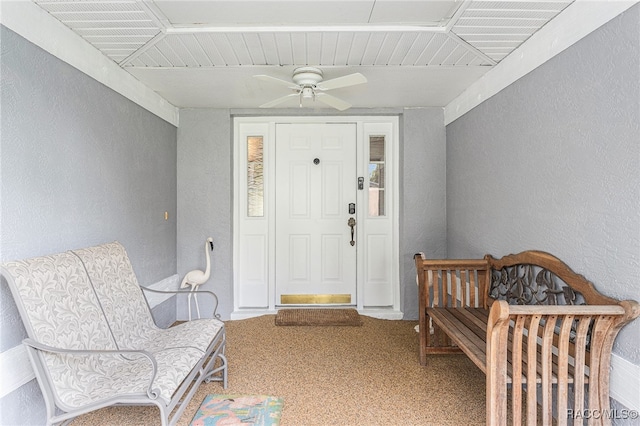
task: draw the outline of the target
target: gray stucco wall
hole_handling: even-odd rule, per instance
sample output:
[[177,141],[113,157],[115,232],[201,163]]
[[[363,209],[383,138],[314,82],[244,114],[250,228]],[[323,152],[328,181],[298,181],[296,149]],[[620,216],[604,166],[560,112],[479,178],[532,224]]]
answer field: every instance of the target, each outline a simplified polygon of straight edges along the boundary
[[[233,244],[232,217],[233,209],[231,120],[229,110],[223,109],[181,109],[180,114],[180,124],[178,132],[177,179],[178,200],[177,243],[177,268],[181,280],[188,271],[196,269],[204,270],[205,266],[204,248],[207,237],[213,237],[215,246],[211,256],[211,271],[210,280],[199,289],[215,292],[219,299],[219,312],[223,319],[228,319],[233,309]],[[210,316],[213,304],[210,298],[200,297],[201,315]],[[185,299],[178,302],[178,318],[188,318]]]
[[[527,249],[545,250],[558,256],[593,282],[600,291],[615,298],[640,300],[640,6],[635,6],[457,120],[447,126],[447,205],[449,257],[476,257],[488,253],[502,255]],[[640,366],[640,319],[621,330],[613,352]]]
[[401,182],[400,213],[401,218],[400,227],[401,242],[400,246],[401,290],[402,307],[405,319],[418,319],[418,291],[415,278],[415,264],[412,256],[418,252],[423,252],[430,258],[446,258],[446,134],[444,124],[443,110],[439,108],[417,108],[404,110],[402,123],[403,133],[401,151],[400,178]]
[[[211,279],[201,289],[215,291],[220,301],[219,313],[227,320],[233,309],[233,199],[232,116],[266,115],[264,110],[184,109],[180,113],[180,124],[178,132],[178,272],[181,278],[191,269],[204,269],[205,261],[203,247],[206,236],[213,236],[216,247],[212,255]],[[445,132],[442,108],[416,108],[403,110],[379,110],[351,109],[345,115],[401,115],[400,176],[400,256],[401,309],[407,318],[417,318],[417,292],[412,255],[418,251],[423,251],[432,256],[444,256],[446,252],[445,175]],[[270,115],[293,115],[326,114],[305,110],[276,110],[266,111]],[[178,318],[186,318],[186,300],[180,300],[178,304]],[[420,196],[415,196],[419,186]],[[334,116],[342,114],[328,112]]]
[[[32,44],[4,27],[0,27],[1,49],[1,66],[0,213],[0,260],[17,259],[46,254],[118,240],[126,247],[139,280],[144,285],[152,284],[176,273],[176,128]],[[44,404],[36,383],[33,381],[0,400],[0,424],[44,424]],[[1,288],[1,325],[0,352],[15,347],[26,335],[7,285],[3,282]],[[174,310],[175,303],[168,301],[158,307],[163,321],[167,321],[165,309]],[[169,212],[169,221],[164,220],[164,211]]]

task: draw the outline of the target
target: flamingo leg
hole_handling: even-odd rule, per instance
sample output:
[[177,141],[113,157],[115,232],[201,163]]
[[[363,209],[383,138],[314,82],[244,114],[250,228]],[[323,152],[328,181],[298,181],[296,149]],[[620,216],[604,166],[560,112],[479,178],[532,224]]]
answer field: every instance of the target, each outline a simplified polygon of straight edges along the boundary
[[197,296],[198,295],[194,293],[193,295],[194,297],[196,309],[198,317],[199,320],[201,317],[199,307]]
[[193,295],[192,293],[189,293],[188,300],[188,312],[189,320],[190,322],[192,318],[191,307],[191,299]]

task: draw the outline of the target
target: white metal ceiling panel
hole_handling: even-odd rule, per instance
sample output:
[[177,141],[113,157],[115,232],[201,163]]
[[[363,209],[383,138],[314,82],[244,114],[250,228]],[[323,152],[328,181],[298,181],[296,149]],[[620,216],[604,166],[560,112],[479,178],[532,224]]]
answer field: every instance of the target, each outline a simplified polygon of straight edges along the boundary
[[161,42],[156,43],[155,48],[161,53],[164,58],[166,58],[173,67],[184,67],[187,65],[187,61],[182,59],[188,56],[187,54],[178,48],[176,48],[176,43],[177,37],[167,37],[160,41]]
[[293,64],[306,65],[308,64],[307,60],[306,47],[306,33],[294,33],[289,35],[292,48],[293,58]]
[[109,56],[125,57],[131,55],[137,49],[130,49],[120,48],[108,47],[110,48],[105,48],[101,49],[103,53],[104,53]]
[[306,56],[305,65],[310,64],[321,64],[322,48],[322,41],[323,37],[322,33],[316,32],[309,32],[305,34],[305,46]]
[[141,10],[138,4],[134,0],[126,1],[121,1],[36,1],[39,5],[54,15],[58,13],[67,12],[89,12],[116,11],[139,11]]
[[570,4],[572,0],[565,1],[527,1],[519,2],[497,1],[472,1],[452,27],[452,32],[481,52],[498,62],[515,50],[532,35]]
[[145,51],[136,58],[131,61],[131,66],[135,66],[146,67],[144,66],[153,67],[160,67],[160,61],[155,61],[149,51]]
[[243,34],[239,33],[227,33],[223,35],[225,35],[235,59],[235,63],[239,65],[254,65],[246,44],[244,40]]
[[573,0],[506,1],[446,0],[121,0],[33,0],[39,5],[121,66],[159,68],[209,68],[259,66],[299,66],[306,65],[340,67],[481,67],[494,65],[515,50],[533,34],[570,4]]
[[360,65],[370,66],[375,65],[378,54],[381,46],[384,41],[386,34],[382,32],[378,32],[374,33],[369,33],[369,38],[367,44],[365,48],[361,53],[361,58],[359,62]]
[[264,55],[264,64],[282,64],[278,47],[274,33],[263,33],[258,35],[259,40],[263,55]]
[[492,17],[483,18],[471,17],[473,18],[462,17],[456,23],[455,27],[490,27],[513,28],[530,28],[536,30],[547,22],[545,19],[517,18],[498,18]]
[[120,27],[118,28],[81,28],[75,29],[76,33],[85,38],[96,37],[116,37],[122,40],[122,39],[127,38],[133,41],[138,42],[142,40],[146,41],[152,38],[160,32],[160,30],[156,28],[124,28]]
[[84,21],[69,21],[64,23],[67,26],[77,32],[86,29],[90,30],[93,29],[97,30],[104,29],[110,30],[117,29],[124,29],[139,30],[135,33],[145,33],[151,29],[156,34],[160,32],[160,29],[150,21],[123,21],[119,22],[105,21],[94,21],[90,22]]
[[295,63],[294,60],[293,46],[289,34],[283,33],[275,33],[274,37],[279,59],[281,65],[290,65]]
[[[188,34],[168,34],[147,49],[146,54],[138,57],[135,63],[131,62],[129,66],[207,67],[228,66],[286,65],[365,66],[462,66],[481,65],[492,64],[459,40],[442,33],[415,32],[299,32],[257,33],[220,32]],[[108,48],[122,48],[115,43]]]
[[264,49],[261,41],[260,34],[254,33],[247,33],[243,35],[244,43],[248,51],[251,58],[251,63],[263,65],[267,63],[266,61]]
[[176,26],[197,25],[231,26],[236,25],[273,25],[294,24],[303,25],[308,24],[323,25],[328,23],[343,24],[367,23],[375,0],[327,0],[305,1],[298,0],[278,1],[242,0],[210,0],[206,1],[174,0],[155,1],[156,5],[168,19],[170,23]]
[[480,57],[476,55],[469,50],[460,48],[457,50],[460,51],[462,55],[458,59],[452,58],[452,61],[454,61],[453,65],[456,66],[467,65],[465,66],[478,65],[486,65],[484,62],[475,63],[476,60],[481,61]]
[[36,3],[47,11],[54,17],[70,28],[115,62],[119,63],[142,47],[161,31],[154,20],[140,4],[132,0],[106,1],[94,0],[96,1],[45,1]]
[[413,43],[410,45],[405,54],[400,65],[407,66],[412,66],[416,64],[422,53],[433,41],[436,34],[430,33],[418,33]]
[[557,15],[558,11],[556,10],[538,10],[516,9],[501,10],[491,9],[466,9],[465,14],[466,17],[503,19],[508,18],[541,19],[548,20]]
[[223,33],[214,33],[209,35],[216,49],[220,54],[226,66],[237,66],[242,65],[239,60],[237,55],[232,46],[227,35]]
[[447,23],[449,18],[453,15],[461,3],[454,0],[411,0],[407,1],[399,0],[379,0],[375,2],[369,18],[369,23],[389,24],[394,23],[432,25],[443,25]]
[[341,32],[337,34],[336,46],[335,46],[334,63],[341,64],[349,65],[349,56],[354,38],[354,32]]
[[402,54],[402,53],[397,51],[399,47],[402,51],[402,46],[399,45],[403,34],[398,32],[394,32],[392,33],[388,33],[386,34],[380,47],[376,58],[375,65],[387,65],[391,62],[391,58],[395,53]]
[[463,47],[458,44],[456,44],[454,48],[452,48],[448,56],[439,64],[442,66],[459,66],[463,64],[466,65],[463,61],[463,57],[464,59],[470,51],[464,47]]
[[529,37],[537,30],[534,28],[527,28],[523,27],[519,28],[486,27],[454,27],[452,32],[461,37],[469,35],[476,36],[489,35],[487,36],[498,35],[523,35]]
[[85,40],[91,43],[93,43],[94,47],[101,51],[106,48],[111,48],[122,45],[123,46],[138,46],[133,53],[137,54],[144,48],[146,43],[149,39],[148,38],[140,39],[137,44],[132,43],[136,40],[129,37],[121,37],[109,35],[109,36],[96,35],[94,36],[89,36],[85,37]]
[[386,65],[403,65],[404,61],[411,49],[415,44],[418,37],[420,33],[414,32],[400,33],[400,39],[396,43],[396,47],[389,57]]
[[192,36],[190,35],[184,37],[192,37],[196,39],[197,43],[203,50],[208,60],[206,63],[208,64],[209,62],[214,66],[222,66],[226,65],[225,60],[210,35],[205,33],[206,34],[196,34]]
[[[527,39],[532,34],[529,33],[525,34],[491,34],[491,40],[498,41],[507,41],[521,43]],[[478,41],[482,41],[487,40],[487,34],[464,34],[464,39],[468,42]]]
[[340,33],[334,32],[332,33],[324,33],[322,38],[321,45],[321,55],[319,65],[331,65],[335,64],[336,58],[337,46],[339,34]]
[[192,35],[183,35],[178,37],[185,49],[189,52],[195,63],[193,66],[213,66],[213,63],[207,54],[204,48],[200,43],[198,38]]
[[415,65],[425,66],[426,65],[434,65],[433,57],[439,53],[444,44],[449,42],[449,38],[443,34],[435,34],[431,41],[426,45],[421,54],[416,61]]
[[85,12],[74,11],[72,12],[62,12],[52,13],[52,15],[64,23],[71,22],[84,22],[88,24],[95,22],[152,22],[149,16],[143,11],[103,11],[93,12],[95,11]]
[[366,49],[369,42],[370,34],[371,33],[357,32],[353,34],[353,39],[349,49],[348,60],[345,64],[355,66],[362,65],[362,54]]

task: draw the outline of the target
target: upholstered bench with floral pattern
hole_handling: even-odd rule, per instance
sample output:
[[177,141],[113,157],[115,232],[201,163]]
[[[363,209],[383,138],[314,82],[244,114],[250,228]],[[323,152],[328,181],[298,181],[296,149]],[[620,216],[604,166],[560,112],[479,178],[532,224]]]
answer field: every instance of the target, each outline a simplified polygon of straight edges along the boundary
[[0,268],[9,285],[28,334],[24,342],[26,346],[47,406],[47,424],[55,424],[106,406],[122,404],[131,405],[155,405],[160,409],[161,425],[175,424],[202,381],[220,380],[227,387],[227,364],[225,356],[225,325],[216,318],[194,320],[164,330],[156,326],[141,287],[138,282],[124,247],[116,242],[94,247],[5,263]]

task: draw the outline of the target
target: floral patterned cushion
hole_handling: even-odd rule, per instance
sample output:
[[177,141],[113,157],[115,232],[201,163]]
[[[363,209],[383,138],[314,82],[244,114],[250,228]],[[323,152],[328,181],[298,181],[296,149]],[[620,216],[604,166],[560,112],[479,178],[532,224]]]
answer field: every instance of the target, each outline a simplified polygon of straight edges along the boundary
[[[55,356],[55,364],[48,369],[62,409],[67,411],[114,398],[132,396],[145,397],[149,388],[152,368],[148,358],[138,355],[127,355],[126,358],[119,355],[86,355],[76,356],[64,354]],[[160,391],[159,398],[168,404],[174,392],[202,356],[200,352],[194,349],[169,349],[153,354],[157,364],[157,375],[150,389]]]
[[[110,244],[2,264],[2,273],[6,276],[30,338],[47,345],[62,349],[101,350],[144,350],[152,354],[157,363],[157,375],[151,387],[160,391],[159,398],[168,404],[176,390],[201,359],[224,324],[216,319],[205,319],[183,324],[164,330],[156,326],[125,250],[121,244],[115,242]],[[39,352],[45,373],[52,385],[60,408],[67,410],[107,401],[113,397],[146,396],[153,367],[148,359],[141,355],[77,355]]]
[[9,279],[9,283],[29,336],[40,343],[66,349],[117,349],[116,344],[109,330],[109,326],[82,263],[79,258],[72,253],[67,252],[58,254],[11,262],[3,263],[3,274]]
[[189,347],[196,348],[204,353],[217,333],[224,326],[221,321],[214,319],[205,319],[187,323],[167,329],[161,329],[155,325],[142,291],[125,249],[119,242],[106,244],[74,251],[84,264],[120,348],[134,348],[143,347],[152,352],[168,348]]
[[149,333],[153,330],[157,329],[124,247],[116,242],[73,251],[82,261],[101,304],[108,322],[112,328],[115,337],[120,348],[135,348],[141,342],[147,341]]

